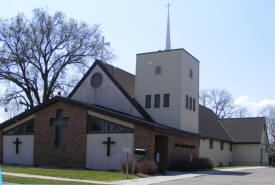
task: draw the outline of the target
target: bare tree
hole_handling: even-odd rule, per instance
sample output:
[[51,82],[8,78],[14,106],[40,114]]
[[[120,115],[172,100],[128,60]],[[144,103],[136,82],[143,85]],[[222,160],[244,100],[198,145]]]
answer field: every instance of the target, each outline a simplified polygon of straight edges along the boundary
[[260,111],[260,115],[265,117],[266,122],[267,126],[268,133],[269,135],[269,139],[271,142],[275,142],[275,106],[268,106],[264,108]]
[[[68,92],[76,83],[82,75],[92,63],[95,58],[99,57],[102,51],[101,32],[98,25],[90,26],[84,23],[80,23],[73,19],[68,19],[62,12],[57,12],[53,15],[42,9],[34,9],[32,19],[27,19],[23,14],[19,14],[15,17],[9,20],[0,19],[0,83],[6,87],[5,95],[0,98],[1,105],[5,105],[14,103],[22,108],[29,109],[48,100],[56,94]],[[110,52],[105,52],[106,58],[110,58]]]
[[232,116],[234,111],[233,100],[232,95],[227,91],[223,89],[205,89],[207,90],[202,90],[200,94],[200,104],[209,108],[213,110],[219,118],[223,118],[230,117]]
[[235,105],[235,110],[233,112],[233,116],[237,118],[243,118],[251,116],[250,115],[250,114],[247,108],[245,107],[236,107]]

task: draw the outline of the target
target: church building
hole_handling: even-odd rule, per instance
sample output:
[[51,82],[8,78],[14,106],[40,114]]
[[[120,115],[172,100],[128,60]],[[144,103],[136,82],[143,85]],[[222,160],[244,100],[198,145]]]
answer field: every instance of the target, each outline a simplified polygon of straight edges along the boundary
[[219,119],[211,110],[199,105],[199,61],[183,49],[175,49],[162,51],[138,54],[136,65],[136,76],[99,60],[96,61],[72,91],[68,97],[56,97],[5,122],[0,125],[0,159],[3,164],[11,164],[71,168],[84,168],[106,170],[119,170],[122,163],[125,159],[124,149],[129,149],[131,154],[137,148],[146,150],[145,158],[156,161],[162,171],[168,169],[170,162],[181,158],[208,157],[217,165],[266,165],[268,158],[267,148],[268,142],[264,118]]
[[186,158],[191,160],[196,157],[208,157],[217,165],[266,165],[268,158],[268,140],[264,118],[220,119],[208,108],[199,105],[199,61],[184,49],[170,49],[170,28],[168,19],[166,49],[161,51],[137,54],[136,61],[136,76],[97,59],[72,91],[68,97],[61,97],[57,96],[0,124],[0,163],[9,164],[69,168],[83,168],[105,170],[119,170],[122,163],[126,157],[125,150],[133,154],[134,149],[145,149],[145,159],[156,161],[161,170],[169,170],[169,164],[174,160]]
[[199,63],[196,59],[183,49],[137,54],[137,69],[136,76],[98,60],[91,67],[68,97],[56,97],[1,124],[1,137],[3,145],[0,149],[2,162],[8,164],[14,164],[76,168],[105,169],[114,169],[119,170],[121,163],[125,159],[124,148],[129,148],[132,154],[134,148],[141,148],[146,150],[146,159],[157,160],[161,168],[167,169],[169,162],[174,158],[179,158],[185,156],[199,157],[200,136],[199,131],[199,115],[198,92],[199,80],[198,75]]

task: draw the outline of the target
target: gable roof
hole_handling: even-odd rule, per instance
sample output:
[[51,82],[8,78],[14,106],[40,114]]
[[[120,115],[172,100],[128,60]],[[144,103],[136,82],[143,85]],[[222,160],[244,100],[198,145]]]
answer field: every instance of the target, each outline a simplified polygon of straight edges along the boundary
[[132,97],[134,96],[135,88],[135,75],[132,74],[119,68],[113,66],[107,63],[102,63],[106,68],[108,71],[113,77],[129,95]]
[[219,119],[219,121],[223,126],[230,134],[233,139],[234,143],[261,143],[261,139],[265,126],[265,118],[263,117],[256,117],[252,118],[233,118],[223,119]]
[[201,135],[202,136],[214,139],[216,139],[230,142],[234,141],[218,121],[218,118],[216,114],[210,109],[200,105],[199,110],[199,132]]
[[[143,108],[135,99],[136,98],[132,97],[134,93],[134,78],[135,76],[129,73],[118,68],[116,68],[110,65],[99,60],[96,60],[89,70],[87,71],[83,77],[69,95],[68,97],[70,100],[77,90],[86,79],[97,64],[102,69],[109,78],[122,93],[137,110],[147,121],[154,122],[152,118]],[[131,93],[132,95],[129,94]]]
[[[238,118],[230,119],[219,119],[218,117],[212,110],[200,105],[199,110],[199,134],[203,137],[211,138],[224,141],[238,143],[259,143],[261,138],[262,132],[262,127],[257,127],[257,125],[263,125],[263,123],[259,123],[263,119],[253,118],[244,118],[236,119]],[[134,75],[123,70],[101,61],[97,60],[88,72],[86,77],[84,76],[69,96],[69,99],[72,95],[87,77],[92,70],[94,65],[99,64],[99,65],[113,81],[137,109],[143,115],[145,119],[149,121],[154,122],[150,116],[142,107],[133,97],[135,88],[135,75]],[[246,127],[248,122],[252,122],[253,129]],[[250,130],[257,130],[254,134],[250,134]],[[238,122],[244,123],[239,130],[240,125]],[[248,139],[240,139],[242,137]],[[241,137],[236,136],[237,135],[241,135]]]
[[2,129],[38,111],[48,106],[57,102],[62,102],[66,103],[71,104],[84,109],[89,110],[102,114],[122,120],[128,122],[148,128],[152,129],[153,131],[157,131],[170,134],[179,135],[190,137],[197,137],[200,135],[198,134],[192,133],[185,131],[180,130],[163,125],[145,120],[141,118],[135,117],[131,115],[102,107],[95,105],[82,102],[58,96],[57,96],[44,103],[24,112],[0,124],[0,129]]

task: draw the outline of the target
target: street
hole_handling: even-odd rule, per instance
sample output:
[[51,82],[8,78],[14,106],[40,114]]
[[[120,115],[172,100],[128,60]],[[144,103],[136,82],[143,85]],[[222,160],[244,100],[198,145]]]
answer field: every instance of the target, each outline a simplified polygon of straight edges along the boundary
[[186,178],[182,179],[159,183],[156,184],[161,185],[177,185],[181,184],[186,185],[275,185],[275,168],[265,168],[261,169],[250,170],[236,171],[225,171],[220,173],[214,174],[204,175],[190,178]]

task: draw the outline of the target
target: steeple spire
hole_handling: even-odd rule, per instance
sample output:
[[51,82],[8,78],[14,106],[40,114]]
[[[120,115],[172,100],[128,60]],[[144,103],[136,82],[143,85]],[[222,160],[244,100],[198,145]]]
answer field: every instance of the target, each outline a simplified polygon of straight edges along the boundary
[[170,31],[170,21],[169,12],[169,8],[171,5],[169,2],[168,0],[168,6],[167,4],[168,10],[167,27],[166,38],[166,48],[164,49],[169,50],[171,49]]

